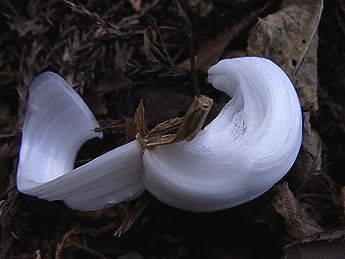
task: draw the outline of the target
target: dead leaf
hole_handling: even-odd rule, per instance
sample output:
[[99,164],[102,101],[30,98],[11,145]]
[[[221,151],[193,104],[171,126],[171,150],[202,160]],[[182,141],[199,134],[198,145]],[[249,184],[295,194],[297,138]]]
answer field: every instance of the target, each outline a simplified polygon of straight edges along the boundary
[[283,258],[290,259],[312,259],[316,258],[339,259],[344,257],[345,251],[344,239],[345,237],[345,228],[336,228],[319,233],[298,241],[292,243],[285,247],[286,254]]
[[320,241],[309,243],[304,243],[296,245],[291,246],[286,249],[286,259],[313,259],[317,258],[334,259],[339,259],[344,258],[345,252],[345,247],[344,242],[340,240],[330,242],[328,241]]
[[317,90],[318,83],[317,66],[317,56],[318,40],[318,36],[316,32],[313,37],[310,45],[305,55],[300,67],[297,72],[294,78],[294,84],[299,96],[300,101],[303,111],[317,111],[318,107]]
[[[260,56],[267,57],[275,62],[287,73],[290,78],[295,80],[295,86],[300,96],[300,100],[304,111],[315,111],[317,108],[317,37],[316,30],[319,22],[323,4],[322,0],[304,0],[299,2],[288,0],[284,0],[281,5],[281,9],[275,13],[259,20],[249,33],[247,50],[249,55]],[[298,158],[289,176],[289,182],[293,191],[298,191],[306,184],[315,172],[320,169],[321,157],[321,141],[317,132],[311,129],[309,119],[311,114],[304,112],[304,128],[303,141]]]
[[304,58],[311,43],[319,23],[323,6],[323,0],[304,0],[300,1],[286,0],[281,3],[281,9],[275,13],[259,20],[249,33],[247,50],[249,55],[256,56],[266,57],[272,60],[280,66],[289,76],[293,80]]
[[288,234],[290,239],[295,240],[299,240],[317,233],[324,231],[304,210],[300,205],[293,195],[289,188],[287,183],[285,182],[274,187],[276,193],[271,203],[270,202],[270,207],[282,218],[284,223],[284,227]]
[[303,113],[304,120],[303,141],[297,158],[292,168],[289,173],[288,178],[289,184],[293,192],[301,191],[311,178],[314,173],[320,172],[321,168],[321,140],[317,132],[311,128],[310,121],[310,113],[308,112]]

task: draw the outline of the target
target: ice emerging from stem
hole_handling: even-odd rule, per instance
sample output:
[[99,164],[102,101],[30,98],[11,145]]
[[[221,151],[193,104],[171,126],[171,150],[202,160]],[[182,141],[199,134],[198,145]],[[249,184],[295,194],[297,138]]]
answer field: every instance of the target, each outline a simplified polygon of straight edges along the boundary
[[92,113],[77,93],[59,75],[49,72],[39,75],[31,84],[28,105],[23,127],[23,133],[17,172],[17,184],[19,191],[48,200],[62,200],[71,208],[85,211],[99,209],[138,197],[145,188],[160,200],[174,207],[197,212],[212,211],[233,207],[257,197],[269,189],[286,174],[296,159],[302,136],[302,119],[299,101],[294,88],[286,74],[276,65],[267,59],[254,57],[245,57],[221,61],[209,69],[209,80],[216,88],[233,97],[216,118],[191,141],[184,141],[143,150],[137,140],[114,149],[78,168],[73,169],[76,156],[83,143],[94,137],[102,137],[102,134],[93,131],[98,124]]
[[294,88],[286,74],[276,65],[267,59],[252,57],[245,57],[221,61],[209,69],[209,80],[216,88],[232,97],[231,101],[227,104],[213,121],[190,142],[185,141],[169,145],[159,146],[151,150],[145,150],[143,159],[144,179],[145,188],[162,201],[173,206],[187,210],[200,212],[218,210],[232,207],[256,198],[270,188],[288,172],[296,158],[300,147],[302,136],[302,129],[301,110],[298,98]]

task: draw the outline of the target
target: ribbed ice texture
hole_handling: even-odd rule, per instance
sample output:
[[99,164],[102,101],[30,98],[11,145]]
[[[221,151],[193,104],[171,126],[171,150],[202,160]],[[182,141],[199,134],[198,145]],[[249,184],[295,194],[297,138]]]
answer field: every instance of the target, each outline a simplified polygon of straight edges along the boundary
[[84,102],[62,78],[52,72],[43,73],[34,80],[30,87],[30,94],[23,129],[23,134],[17,176],[17,186],[21,192],[37,196],[48,200],[62,200],[72,208],[82,210],[95,210],[133,198],[141,194],[145,186],[152,194],[162,201],[178,208],[197,212],[218,210],[235,206],[253,199],[265,192],[287,173],[295,160],[301,143],[302,125],[300,105],[295,90],[285,73],[271,61],[261,58],[248,57],[221,61],[209,70],[209,81],[218,89],[231,96],[231,100],[214,120],[190,142],[186,141],[145,150],[143,157],[140,145],[134,141],[113,150],[78,168],[73,170],[74,161],[80,147],[87,140],[102,135],[91,130],[99,125]]
[[177,208],[198,212],[219,210],[235,206],[255,198],[265,192],[287,173],[294,162],[300,147],[302,135],[302,123],[300,105],[294,88],[286,74],[276,65],[267,59],[252,57],[245,57],[221,61],[209,69],[209,81],[217,88],[233,98],[212,122],[190,142],[184,141],[178,143],[156,147],[150,150],[145,150],[143,158],[144,182],[144,187],[160,200]]
[[59,76],[51,72],[45,72],[37,77],[30,86],[29,97],[22,133],[22,139],[17,172],[17,187],[21,192],[49,200],[62,200],[71,208],[81,210],[95,210],[133,198],[141,194],[143,190],[142,179],[142,159],[141,148],[137,141],[132,142],[115,149],[103,155],[80,167],[73,170],[76,156],[83,143],[90,139],[97,137],[102,137],[102,133],[96,133],[92,130],[99,126],[91,111],[76,92]]

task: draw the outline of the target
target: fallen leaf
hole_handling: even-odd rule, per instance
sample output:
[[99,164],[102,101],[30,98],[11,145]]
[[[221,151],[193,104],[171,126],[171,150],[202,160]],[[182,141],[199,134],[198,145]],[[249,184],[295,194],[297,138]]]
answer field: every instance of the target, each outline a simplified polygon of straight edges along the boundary
[[249,55],[266,57],[272,60],[276,63],[287,73],[289,77],[295,81],[295,86],[298,92],[302,107],[304,111],[304,126],[303,141],[298,158],[289,176],[289,182],[291,187],[294,192],[302,189],[312,176],[320,167],[321,145],[321,141],[317,132],[311,129],[309,120],[311,115],[306,111],[313,111],[317,110],[317,43],[318,38],[316,31],[318,26],[323,5],[323,0],[305,0],[297,2],[290,0],[285,0],[281,3],[281,7],[277,12],[259,20],[249,33],[247,50]]
[[317,56],[318,40],[318,36],[316,32],[313,37],[310,45],[305,55],[300,67],[297,72],[294,78],[294,84],[299,96],[300,101],[303,111],[317,111],[318,107],[317,90],[318,83],[317,66]]
[[284,182],[277,185],[271,190],[271,194],[273,197],[266,209],[255,219],[255,222],[264,223],[269,226],[270,229],[277,234],[280,240],[287,245],[295,241],[301,240],[315,234],[323,231],[316,221],[310,217],[308,213],[304,210],[289,188],[287,182]]
[[308,50],[319,23],[323,6],[323,0],[304,0],[300,1],[286,0],[282,2],[280,10],[258,21],[256,25],[252,28],[249,34],[247,50],[249,55],[265,57],[269,58],[279,65],[289,76],[292,80],[294,78]]
[[319,135],[316,131],[311,128],[310,119],[310,113],[306,111],[303,115],[304,119],[303,139],[301,147],[297,158],[293,166],[288,175],[288,179],[289,185],[294,193],[301,191],[311,178],[314,173],[320,172],[321,168],[321,151],[322,143]]
[[326,241],[318,241],[310,243],[304,243],[296,245],[291,246],[286,249],[286,259],[313,259],[317,258],[332,259],[339,259],[344,258],[345,252],[345,247],[344,242],[340,240],[337,240],[332,242]]
[[300,205],[293,195],[289,188],[287,183],[283,182],[275,187],[275,191],[276,193],[269,206],[282,218],[284,223],[284,227],[287,232],[289,236],[288,238],[294,240],[299,240],[317,233],[324,231],[307,213]]
[[296,241],[286,246],[285,249],[286,254],[283,258],[290,259],[311,259],[318,258],[333,259],[337,259],[344,258],[345,250],[344,240],[345,236],[345,228],[336,228],[319,233],[298,241]]

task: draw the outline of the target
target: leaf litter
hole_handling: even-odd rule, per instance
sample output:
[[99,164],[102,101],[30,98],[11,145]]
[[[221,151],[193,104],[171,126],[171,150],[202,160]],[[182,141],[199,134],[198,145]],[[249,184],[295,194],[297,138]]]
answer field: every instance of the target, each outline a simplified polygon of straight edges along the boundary
[[[318,27],[323,5],[321,0],[284,1],[236,1],[229,3],[219,0],[179,1],[157,0],[148,1],[128,0],[112,1],[30,0],[25,3],[5,0],[0,3],[0,199],[0,258],[243,258],[311,258],[325,253],[336,258],[339,242],[344,239],[345,212],[344,177],[340,172],[345,158],[344,143],[345,128],[343,96],[344,46],[340,44],[345,37],[344,15],[345,5],[342,0],[326,2],[320,28]],[[99,211],[87,213],[72,211],[60,202],[48,202],[20,194],[15,189],[15,176],[21,126],[27,101],[27,86],[38,73],[51,69],[63,76],[83,98],[91,108],[102,126],[98,130],[104,133],[104,141],[94,140],[85,144],[80,151],[76,163],[80,165],[101,154],[133,139],[140,130],[146,134],[159,124],[182,120],[183,116],[187,116],[195,95],[202,94],[212,98],[214,103],[206,122],[213,119],[228,99],[206,83],[207,68],[223,57],[256,55],[271,58],[285,70],[294,82],[300,98],[304,115],[304,139],[298,159],[290,174],[270,191],[257,199],[238,207],[214,213],[198,214],[181,211],[162,204],[146,193],[137,200]],[[328,27],[335,27],[337,32],[329,39]],[[140,115],[135,117],[137,107],[142,107]]]

